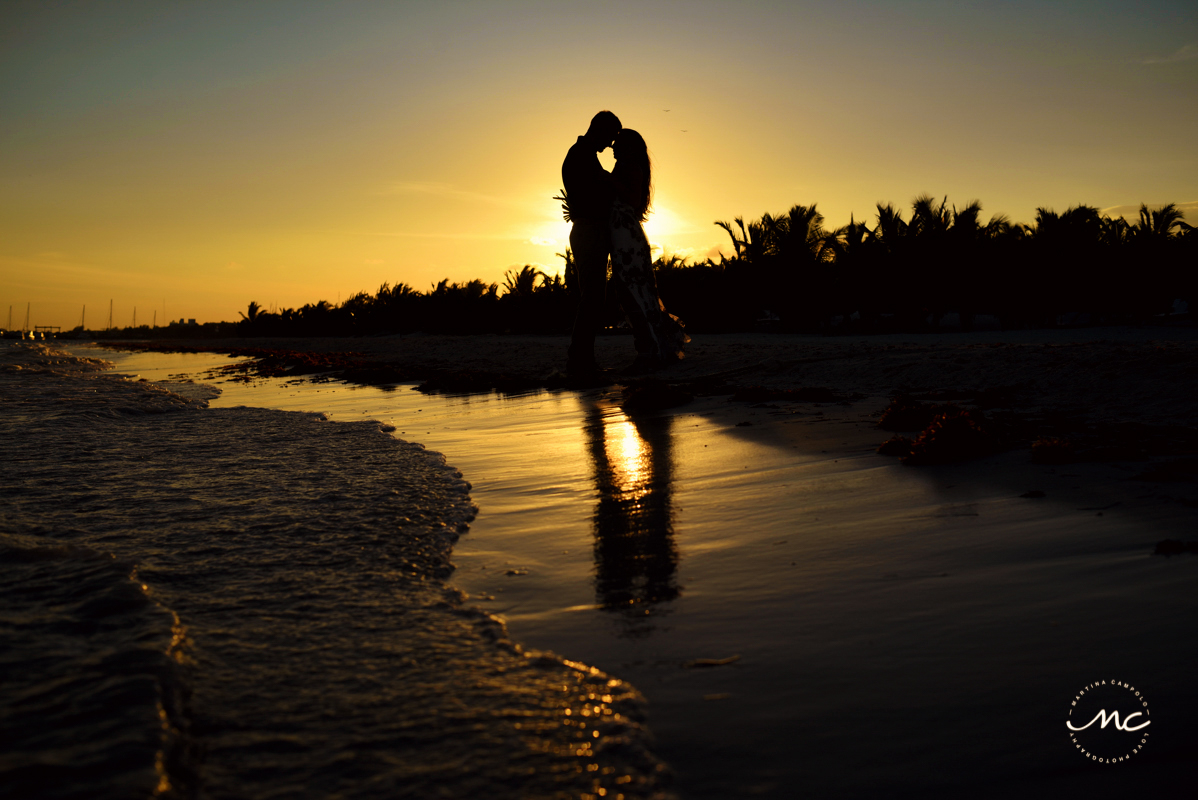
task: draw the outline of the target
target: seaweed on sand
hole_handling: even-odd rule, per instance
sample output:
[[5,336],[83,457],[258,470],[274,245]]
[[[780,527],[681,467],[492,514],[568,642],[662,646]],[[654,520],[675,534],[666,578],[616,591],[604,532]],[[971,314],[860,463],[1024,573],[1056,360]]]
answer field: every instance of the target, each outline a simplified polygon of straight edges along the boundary
[[900,393],[893,397],[879,419],[878,427],[891,431],[921,431],[928,427],[937,415],[957,407],[950,404],[935,404],[920,401],[908,394]]
[[917,437],[913,440],[903,436],[895,436],[883,443],[878,449],[879,454],[899,456],[903,464],[924,465],[956,462],[993,454],[998,448],[998,438],[992,431],[990,425],[981,412],[947,405],[935,414]]
[[1173,555],[1180,555],[1184,553],[1193,553],[1198,554],[1198,541],[1183,542],[1183,540],[1169,539],[1158,541],[1153,554],[1170,556]]
[[953,408],[939,413],[913,442],[910,454],[902,458],[904,464],[921,465],[955,462],[992,454],[998,449],[996,437],[992,434],[983,413],[966,409]]

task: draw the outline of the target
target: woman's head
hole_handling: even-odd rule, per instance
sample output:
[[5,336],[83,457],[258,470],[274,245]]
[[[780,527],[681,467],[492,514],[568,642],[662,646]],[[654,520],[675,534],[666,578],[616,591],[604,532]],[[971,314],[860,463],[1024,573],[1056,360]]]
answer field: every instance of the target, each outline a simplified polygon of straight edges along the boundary
[[623,128],[614,136],[613,151],[618,160],[632,158],[634,161],[639,158],[648,159],[646,143],[641,135],[633,129]]
[[642,136],[636,130],[624,128],[616,136],[613,145],[613,152],[617,161],[616,168],[630,177],[636,176],[636,184],[633,188],[636,202],[633,207],[641,214],[642,219],[647,216],[651,200],[652,183],[651,176],[651,164],[646,144]]

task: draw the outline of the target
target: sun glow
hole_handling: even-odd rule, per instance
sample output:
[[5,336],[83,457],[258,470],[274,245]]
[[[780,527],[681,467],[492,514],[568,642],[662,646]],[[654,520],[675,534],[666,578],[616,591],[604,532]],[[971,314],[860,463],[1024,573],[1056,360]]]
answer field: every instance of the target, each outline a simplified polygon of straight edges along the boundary
[[674,239],[681,235],[695,232],[696,226],[683,218],[671,209],[663,205],[656,203],[652,206],[650,215],[644,224],[645,233],[651,242],[662,244],[667,250],[671,249],[668,244],[669,240]]
[[[643,226],[651,247],[651,255],[655,259],[663,255],[678,254],[688,258],[702,260],[706,252],[701,248],[685,247],[679,243],[692,237],[700,228],[667,206],[656,203],[652,206],[650,215]],[[543,270],[550,274],[563,274],[564,262],[556,257],[570,247],[569,240],[571,225],[558,217],[549,217],[536,227],[523,240],[544,250],[544,255],[537,261],[552,264]]]

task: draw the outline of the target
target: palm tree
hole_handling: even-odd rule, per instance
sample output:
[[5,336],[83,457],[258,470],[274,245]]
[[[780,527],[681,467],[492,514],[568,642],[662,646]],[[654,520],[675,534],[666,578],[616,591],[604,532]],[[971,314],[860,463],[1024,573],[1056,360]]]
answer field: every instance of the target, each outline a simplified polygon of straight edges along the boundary
[[564,260],[563,278],[566,289],[573,294],[576,293],[576,268],[572,251],[570,248],[566,248],[565,253],[555,253],[556,256]]
[[1174,227],[1184,226],[1184,215],[1174,204],[1170,203],[1155,211],[1150,211],[1145,204],[1141,204],[1139,211],[1139,220],[1133,227],[1134,233],[1137,238],[1147,238],[1157,240],[1164,240],[1170,238]]
[[918,289],[923,280],[920,274],[923,270],[923,263],[916,259],[915,230],[912,225],[903,219],[902,212],[890,203],[877,203],[877,222],[872,235],[877,265],[874,270],[873,292],[879,303],[878,311],[887,310],[895,314],[898,322],[905,327],[915,327],[920,317],[917,304],[922,300]]
[[262,306],[255,301],[251,301],[248,306],[246,313],[238,312],[244,321],[252,325],[257,319],[262,310]]
[[824,217],[817,209],[817,203],[810,206],[796,205],[791,208],[786,217],[777,221],[778,239],[778,253],[783,259],[792,263],[803,261],[818,263],[825,263],[832,260],[834,252],[832,244],[833,235],[823,227]]
[[913,202],[913,212],[910,226],[915,236],[940,236],[947,232],[952,223],[952,213],[946,210],[947,196],[937,207],[933,198],[929,195],[924,194],[916,197]]
[[1170,265],[1189,262],[1183,252],[1185,241],[1182,237],[1186,232],[1183,213],[1172,203],[1150,211],[1146,204],[1140,204],[1139,219],[1129,229],[1129,247],[1124,248],[1132,260],[1129,266],[1137,277],[1130,291],[1122,294],[1123,305],[1131,310],[1134,319],[1142,320],[1154,314],[1168,313],[1174,300],[1181,294],[1192,295],[1193,269],[1186,270],[1187,274],[1179,284],[1176,275],[1171,275]]
[[908,225],[902,218],[902,213],[889,203],[884,205],[880,203],[877,206],[877,225],[875,229],[875,237],[886,245],[887,249],[893,251],[907,235]]
[[685,257],[675,253],[668,256],[663,253],[653,264],[654,270],[658,272],[683,269],[686,268]]
[[743,217],[737,217],[733,219],[742,234],[738,237],[731,224],[725,221],[716,221],[715,225],[725,230],[731,238],[737,259],[750,259],[750,254],[754,243],[750,230],[746,228]]
[[879,260],[877,256],[881,246],[876,235],[864,222],[857,223],[854,216],[850,214],[850,223],[828,234],[827,244],[841,289],[839,293],[847,303],[844,310],[848,316],[854,311],[858,312],[864,325],[871,328],[876,325],[880,314],[878,285],[876,269]]
[[831,232],[828,244],[833,248],[835,257],[839,259],[859,250],[874,239],[874,232],[864,222],[856,223],[852,213],[848,224]]
[[538,279],[548,281],[547,276],[540,270],[530,265],[525,265],[519,272],[512,270],[505,271],[504,282],[505,294],[523,297],[530,297],[535,293]]
[[1117,247],[1126,244],[1130,239],[1133,230],[1130,224],[1121,216],[1112,218],[1104,216],[1101,221],[1100,242],[1109,247]]
[[982,209],[980,201],[974,200],[959,210],[954,206],[950,216],[951,220],[951,226],[950,230],[957,239],[975,240],[981,236],[984,227],[979,220]]

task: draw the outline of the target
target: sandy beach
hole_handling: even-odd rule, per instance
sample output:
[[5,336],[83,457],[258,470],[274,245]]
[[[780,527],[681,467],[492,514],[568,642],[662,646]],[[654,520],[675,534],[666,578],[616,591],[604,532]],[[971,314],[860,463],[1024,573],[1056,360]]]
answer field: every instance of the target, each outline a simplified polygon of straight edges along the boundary
[[[636,410],[615,373],[609,385],[542,392],[529,387],[560,384],[566,337],[432,336],[182,343],[225,352],[267,348],[269,379],[241,368],[205,373],[225,391],[217,404],[325,411],[333,420],[374,418],[396,427],[395,436],[439,450],[471,482],[480,513],[454,549],[451,584],[464,592],[464,602],[496,616],[519,644],[598,667],[634,685],[649,701],[648,723],[681,797],[877,796],[895,791],[934,796],[1048,796],[1075,789],[1100,798],[1136,788],[1178,797],[1194,740],[1183,721],[1198,708],[1187,665],[1195,659],[1195,555],[1157,555],[1160,541],[1193,541],[1198,494],[1192,462],[1198,334],[1187,328],[1058,330],[857,338],[756,335],[696,336],[686,360],[653,377],[675,390],[670,409]],[[982,458],[915,467],[874,452],[892,433],[877,424],[892,395],[970,407],[1004,432],[1000,445]],[[1155,737],[1113,776],[1093,770],[1064,725],[1073,695],[1090,683],[1128,680],[1151,699]],[[524,386],[520,394],[427,394],[322,380],[341,369],[455,386]],[[599,342],[600,365],[616,367],[631,359],[631,340],[608,336]],[[1040,436],[1073,442],[1065,456],[1034,460],[1030,446]],[[128,362],[150,364],[156,354],[144,352]],[[288,360],[308,376],[288,379]]]

